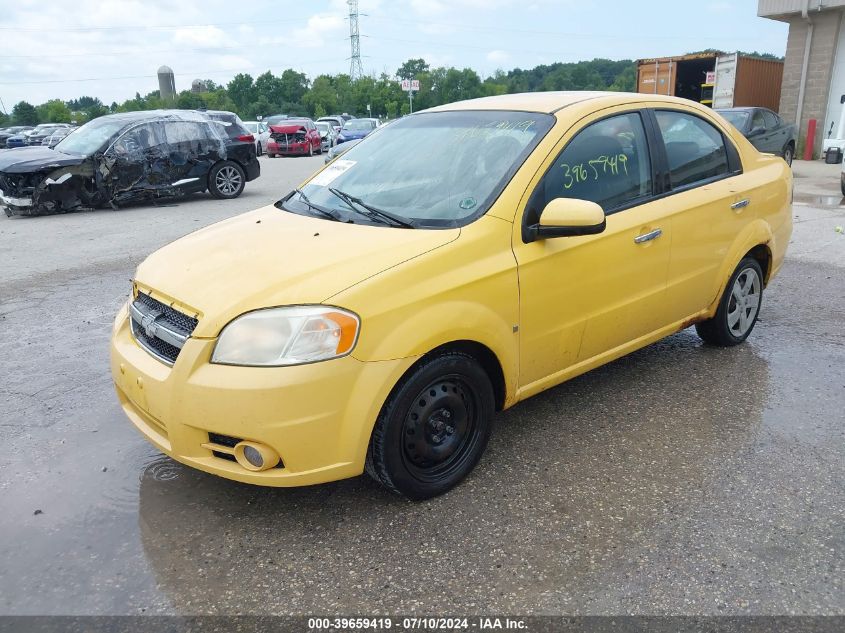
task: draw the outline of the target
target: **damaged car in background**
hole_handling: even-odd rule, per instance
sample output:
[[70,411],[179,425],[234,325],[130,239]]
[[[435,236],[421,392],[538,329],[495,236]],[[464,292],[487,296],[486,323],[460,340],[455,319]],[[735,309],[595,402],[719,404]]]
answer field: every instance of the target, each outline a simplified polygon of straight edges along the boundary
[[160,110],[107,115],[96,119],[75,130],[53,148],[36,146],[0,151],[0,198],[7,215],[43,215],[109,206],[115,208],[128,203],[207,191],[216,198],[235,198],[241,194],[246,183],[261,175],[253,139],[229,138],[224,123],[210,119],[206,114],[192,111]]

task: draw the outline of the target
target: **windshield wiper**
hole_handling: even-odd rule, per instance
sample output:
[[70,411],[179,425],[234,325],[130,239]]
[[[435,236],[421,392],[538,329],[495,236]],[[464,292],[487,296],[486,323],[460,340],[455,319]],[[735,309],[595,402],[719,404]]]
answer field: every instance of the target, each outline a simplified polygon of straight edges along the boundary
[[[346,203],[353,210],[374,220],[387,224],[391,223],[395,226],[412,229],[417,227],[417,223],[411,220],[393,214],[368,204],[364,202],[359,198],[332,187],[327,189]],[[355,203],[367,211],[361,211],[355,208]]]
[[335,221],[341,221],[341,217],[339,215],[328,209],[315,204],[316,203],[311,202],[307,195],[300,189],[296,188],[292,193],[298,193],[303,203],[307,205],[311,209],[316,210],[321,217]]

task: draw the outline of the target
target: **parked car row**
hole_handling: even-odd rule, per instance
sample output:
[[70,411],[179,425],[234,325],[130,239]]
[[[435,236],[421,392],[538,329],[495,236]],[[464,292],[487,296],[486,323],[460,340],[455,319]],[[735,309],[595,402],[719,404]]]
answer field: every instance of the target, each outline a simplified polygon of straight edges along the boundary
[[0,148],[9,148],[48,144],[43,142],[54,134],[63,132],[65,135],[77,127],[69,124],[61,123],[56,124],[50,123],[46,123],[35,126],[14,126],[0,130]]
[[47,146],[31,146],[0,150],[0,201],[8,215],[42,215],[110,205],[115,208],[127,203],[207,191],[216,198],[234,198],[241,194],[247,182],[260,176],[260,165],[256,156],[255,138],[234,113],[221,111],[156,110],[107,115],[93,120],[69,134],[51,149]]

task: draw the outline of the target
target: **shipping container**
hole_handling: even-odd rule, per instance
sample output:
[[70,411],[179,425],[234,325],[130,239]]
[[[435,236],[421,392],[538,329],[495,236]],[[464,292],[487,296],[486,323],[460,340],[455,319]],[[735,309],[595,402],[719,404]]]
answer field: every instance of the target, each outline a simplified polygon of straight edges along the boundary
[[751,106],[765,107],[777,112],[779,105],[784,61],[767,59],[733,53],[708,52],[679,56],[638,60],[637,92],[679,96],[716,108]]

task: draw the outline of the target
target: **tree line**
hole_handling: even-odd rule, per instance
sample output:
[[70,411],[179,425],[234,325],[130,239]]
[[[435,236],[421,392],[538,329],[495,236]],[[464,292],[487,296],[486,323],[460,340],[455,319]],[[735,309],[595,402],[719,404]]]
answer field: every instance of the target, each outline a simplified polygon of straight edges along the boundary
[[172,99],[162,99],[158,90],[107,106],[99,98],[86,96],[66,101],[54,99],[36,106],[22,100],[14,106],[11,115],[0,113],[0,125],[33,125],[43,122],[83,123],[108,113],[167,108],[225,110],[236,112],[244,121],[275,114],[318,117],[336,113],[392,118],[407,114],[410,108],[408,94],[401,89],[397,80],[411,78],[420,80],[420,91],[414,95],[414,110],[471,98],[520,92],[556,90],[596,90],[635,91],[637,65],[631,60],[598,59],[571,63],[555,63],[522,70],[499,71],[483,79],[471,68],[432,67],[423,59],[411,59],[400,65],[394,77],[384,73],[353,80],[346,74],[320,75],[311,80],[303,73],[288,69],[277,76],[268,71],[256,77],[243,73],[237,74],[224,86],[209,80],[199,82],[200,91],[183,90]]

